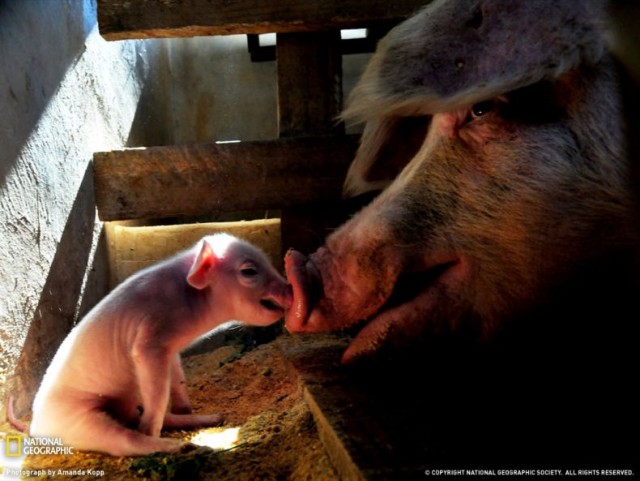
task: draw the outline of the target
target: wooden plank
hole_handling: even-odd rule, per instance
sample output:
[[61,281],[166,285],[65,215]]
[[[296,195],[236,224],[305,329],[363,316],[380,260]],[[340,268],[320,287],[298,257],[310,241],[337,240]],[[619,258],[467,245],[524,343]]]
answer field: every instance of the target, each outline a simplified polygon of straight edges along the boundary
[[280,137],[292,137],[304,135],[321,135],[343,133],[344,129],[336,120],[342,108],[342,59],[340,49],[340,31],[282,34],[277,36],[277,77],[278,99],[278,129]]
[[246,34],[297,32],[360,27],[385,22],[402,20],[426,4],[429,0],[398,0],[391,2],[384,0],[280,0],[276,1],[260,0],[238,0],[231,2],[223,0],[98,0],[98,22],[101,35],[108,40],[117,40],[141,38],[184,37],[211,35]]
[[[325,32],[278,34],[277,43],[278,126],[279,134],[282,138],[306,135],[340,134],[344,132],[344,126],[335,120],[342,108],[342,70],[339,32],[336,30]],[[293,247],[303,252],[311,252],[322,244],[327,233],[329,223],[339,203],[330,204],[323,201],[322,205],[296,205],[289,209],[284,209],[281,214],[283,249]],[[307,163],[301,157],[300,162]]]
[[[521,338],[516,336],[482,345],[451,339],[414,339],[414,344],[398,349],[382,349],[374,356],[350,365],[341,365],[340,357],[349,341],[344,335],[315,334],[288,336],[281,345],[282,351],[300,377],[322,440],[335,467],[344,480],[391,481],[414,481],[437,476],[450,478],[453,471],[473,477],[480,470],[492,470],[495,477],[500,469],[548,470],[561,468],[575,470],[594,462],[632,471],[637,457],[637,445],[629,441],[630,421],[637,412],[638,401],[627,381],[638,375],[630,356],[637,352],[637,337],[616,328],[602,330],[602,322],[594,322],[593,327],[568,329],[559,339],[557,329],[551,337],[548,330]],[[616,389],[591,389],[585,395],[585,386],[615,385]],[[584,326],[585,316],[580,312],[570,324]],[[556,317],[561,323],[567,320],[566,311]],[[615,319],[620,316],[603,317],[598,314],[594,319]]]
[[[339,414],[331,414],[332,405],[340,411],[347,411],[355,400],[346,395],[347,391],[339,387],[347,378],[346,371],[339,363],[340,354],[348,344],[345,338],[331,334],[307,335],[284,336],[279,339],[279,347],[302,381],[305,399],[314,418],[319,436],[332,463],[342,481],[364,481],[359,467],[355,464],[349,445],[348,433],[340,432],[336,425]],[[329,405],[322,399],[322,390],[332,396],[332,401]],[[375,427],[375,422],[366,424]]]
[[[388,376],[399,377],[404,381],[410,376],[385,368],[374,372],[361,366],[350,367],[340,364],[340,358],[348,343],[348,337],[338,334],[293,335],[281,340],[280,347],[285,357],[291,364],[302,380],[305,398],[314,417],[319,435],[336,471],[344,481],[399,481],[421,479],[432,455],[428,454],[424,442],[425,433],[416,432],[417,424],[407,424],[407,415],[431,415],[412,410],[417,406],[414,389],[387,382]],[[428,444],[429,449],[438,443],[430,440]],[[414,399],[404,399],[403,394],[410,394]]]
[[200,215],[224,212],[234,212],[246,210],[279,208],[316,201],[332,201],[340,197],[343,179],[357,147],[357,136],[323,136],[317,137],[234,143],[155,147],[94,153],[94,181],[98,211],[101,221]]

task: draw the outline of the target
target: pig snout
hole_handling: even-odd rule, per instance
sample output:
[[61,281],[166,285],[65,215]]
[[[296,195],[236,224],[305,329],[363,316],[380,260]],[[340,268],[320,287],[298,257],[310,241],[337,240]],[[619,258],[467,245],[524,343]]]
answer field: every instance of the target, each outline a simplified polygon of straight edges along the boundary
[[285,260],[285,270],[292,289],[292,301],[286,313],[285,320],[285,325],[290,332],[304,332],[308,327],[307,321],[311,309],[315,303],[322,287],[318,272],[305,255],[291,249],[286,253]]
[[[374,350],[398,329],[398,318],[409,319],[408,324],[416,318],[412,311],[419,311],[411,301],[420,297],[427,286],[436,285],[438,280],[447,278],[448,271],[456,272],[460,270],[448,268],[461,263],[430,260],[429,266],[415,256],[413,249],[403,250],[386,241],[385,231],[379,227],[376,234],[369,232],[367,236],[353,236],[353,231],[346,229],[329,239],[326,245],[307,257],[294,250],[289,251],[285,259],[286,274],[293,288],[293,303],[285,318],[287,329],[291,332],[311,332],[328,331],[345,328],[364,320],[363,327],[346,352],[343,361],[347,362],[363,354]],[[401,332],[412,331],[406,326],[401,326]]]
[[334,253],[327,247],[322,247],[308,258],[296,251],[290,250],[285,259],[286,272],[293,289],[293,303],[286,315],[286,327],[291,332],[314,332],[332,330],[347,326],[369,315],[384,300],[384,293],[370,288],[368,280],[356,266],[360,261],[353,256]]
[[[381,345],[394,340],[401,342],[418,334],[424,323],[420,321],[438,308],[440,302],[460,289],[469,275],[469,261],[446,252],[426,256],[412,248],[404,250],[380,238],[374,245],[356,246],[348,242],[353,233],[351,228],[343,229],[344,235],[307,257],[295,251],[289,251],[285,260],[286,273],[293,290],[293,303],[285,318],[285,325],[290,332],[315,332],[342,329],[361,322],[362,327],[343,355],[342,362],[350,362],[377,349]],[[454,308],[448,314],[455,317]],[[448,324],[440,327],[449,330]],[[431,327],[438,331],[438,325]]]
[[293,289],[293,302],[285,317],[287,329],[291,332],[311,332],[326,331],[345,327],[367,316],[368,313],[383,301],[384,294],[379,291],[362,294],[362,281],[366,279],[361,275],[354,278],[355,270],[345,267],[354,260],[348,256],[343,257],[329,252],[326,247],[322,247],[315,253],[307,257],[296,251],[290,249],[285,260],[286,272]]

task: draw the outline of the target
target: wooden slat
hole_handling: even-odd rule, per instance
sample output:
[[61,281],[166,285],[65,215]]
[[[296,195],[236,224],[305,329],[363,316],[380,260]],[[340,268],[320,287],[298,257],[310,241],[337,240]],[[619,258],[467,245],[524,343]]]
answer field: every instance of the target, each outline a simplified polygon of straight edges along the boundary
[[[374,52],[378,43],[389,31],[398,22],[385,22],[376,25],[375,27],[367,26],[366,31],[366,36],[361,38],[345,38],[340,40],[339,46],[341,55],[348,55]],[[247,43],[248,49],[252,62],[268,62],[276,60],[276,45],[260,45],[260,35],[256,34],[247,34]]]
[[279,271],[283,271],[283,259],[281,254],[280,219],[258,219],[260,220],[227,222],[148,226],[129,226],[119,222],[109,222],[105,224],[107,237],[110,268],[110,285],[112,289],[134,273],[156,263],[192,246],[204,236],[220,232],[232,234],[257,246],[267,255]]
[[340,198],[343,179],[357,147],[357,136],[322,136],[316,137],[234,143],[155,147],[98,153],[94,154],[94,180],[98,212],[101,220],[117,220],[179,216],[190,216],[258,209],[278,208],[318,201],[332,201]]
[[[280,338],[278,346],[286,359],[299,377],[303,385],[305,399],[314,418],[319,437],[341,481],[361,481],[365,479],[361,471],[361,467],[356,464],[350,446],[349,433],[336,427],[341,417],[341,413],[346,411],[353,416],[352,407],[356,401],[351,390],[342,387],[343,383],[348,386],[348,374],[339,361],[341,354],[349,344],[347,339],[335,334],[304,335],[284,336]],[[377,429],[375,420],[359,417],[358,421],[369,428]],[[374,432],[368,441],[377,440],[384,433]],[[357,410],[356,414],[367,414]]]
[[[483,469],[577,469],[597,459],[600,465],[636,466],[637,446],[629,441],[630,421],[637,413],[638,395],[632,395],[628,380],[637,377],[636,363],[630,360],[637,352],[637,336],[616,328],[602,329],[603,322],[585,323],[584,309],[575,310],[576,302],[572,302],[569,325],[581,328],[558,328],[550,335],[548,329],[520,338],[508,337],[482,346],[451,339],[425,339],[399,349],[383,349],[373,356],[347,366],[340,364],[340,358],[349,340],[338,334],[293,335],[283,339],[280,348],[300,377],[322,441],[341,479],[348,481],[403,481],[462,478],[438,470],[462,470],[468,480],[476,476],[465,472]],[[568,320],[567,311],[561,310],[559,315],[550,314],[557,322],[543,324],[557,326]],[[584,385],[614,385],[616,389],[593,389],[585,396]],[[621,317],[625,320],[635,319],[633,314]]]
[[398,0],[391,2],[383,0],[238,0],[231,2],[223,0],[98,0],[98,18],[100,33],[108,40],[118,40],[140,38],[179,37],[256,33],[313,31],[335,28],[353,28],[382,22],[403,20],[429,0]]
[[[302,381],[305,398],[316,423],[319,435],[334,467],[343,481],[410,481],[424,477],[425,468],[434,456],[426,448],[435,447],[439,441],[430,439],[429,433],[416,430],[421,424],[406,422],[408,416],[415,416],[419,421],[434,414],[413,409],[419,404],[415,395],[416,385],[415,374],[404,366],[405,373],[384,369],[372,370],[340,365],[340,357],[348,345],[348,339],[338,334],[292,335],[282,339],[279,346],[284,356],[290,363]],[[388,381],[388,377],[404,379],[412,375],[414,382],[407,387]],[[411,394],[411,399],[404,399],[404,394]]]

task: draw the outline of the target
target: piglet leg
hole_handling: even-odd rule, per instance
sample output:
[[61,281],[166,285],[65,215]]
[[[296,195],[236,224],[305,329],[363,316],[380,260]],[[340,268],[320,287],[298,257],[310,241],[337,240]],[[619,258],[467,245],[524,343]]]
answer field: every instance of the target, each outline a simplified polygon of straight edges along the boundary
[[[148,436],[137,431],[127,428],[96,405],[94,400],[85,400],[67,396],[61,393],[51,397],[48,404],[50,420],[68,419],[69,413],[73,414],[73,422],[65,421],[66,430],[61,437],[65,445],[84,450],[102,452],[115,456],[140,456],[159,451],[170,452],[176,452],[185,444],[183,440]],[[32,430],[29,435],[37,437],[46,436],[59,437],[59,430],[49,431]]]
[[188,395],[186,387],[186,380],[181,363],[180,355],[176,355],[172,361],[171,366],[171,378],[170,395],[171,407],[170,412],[174,414],[192,414],[192,408],[188,398]]
[[176,452],[185,444],[182,440],[149,436],[126,428],[111,418],[105,412],[90,412],[80,419],[82,429],[70,435],[68,443],[70,446],[81,445],[83,450],[105,452],[114,456],[141,456],[160,451],[167,452]]
[[164,418],[164,423],[163,427],[169,429],[191,429],[196,428],[218,426],[222,424],[224,420],[224,416],[220,414],[206,415],[184,414],[167,413]]
[[138,428],[140,432],[152,436],[160,436],[163,420],[169,404],[171,363],[173,356],[164,346],[156,344],[150,346],[149,339],[157,340],[157,338],[144,323],[140,328],[135,340],[133,348],[133,356],[137,380],[143,407],[143,411]]
[[170,412],[166,413],[163,424],[163,428],[176,429],[188,429],[200,427],[218,426],[223,422],[224,417],[218,414],[212,415],[193,415],[186,388],[186,382],[179,355],[174,357],[171,366],[171,389],[170,387],[171,407]]

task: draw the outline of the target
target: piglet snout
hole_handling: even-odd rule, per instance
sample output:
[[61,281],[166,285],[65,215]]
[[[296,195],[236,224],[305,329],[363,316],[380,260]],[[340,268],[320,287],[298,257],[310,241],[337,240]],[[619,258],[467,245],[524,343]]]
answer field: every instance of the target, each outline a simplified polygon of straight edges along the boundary
[[268,310],[283,312],[291,308],[293,300],[292,286],[279,281],[277,287],[272,287],[269,294],[260,300],[260,304]]

